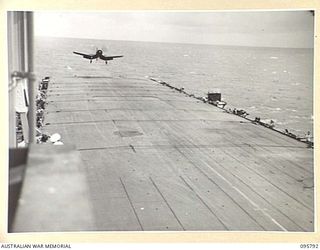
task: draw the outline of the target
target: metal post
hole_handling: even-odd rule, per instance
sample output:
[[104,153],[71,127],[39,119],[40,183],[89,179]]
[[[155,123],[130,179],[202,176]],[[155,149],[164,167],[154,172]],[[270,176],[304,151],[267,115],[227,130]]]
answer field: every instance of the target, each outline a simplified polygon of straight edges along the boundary
[[16,124],[15,103],[15,95],[13,89],[13,87],[10,91],[10,85],[12,86],[13,84],[13,80],[11,76],[12,71],[15,66],[13,61],[14,51],[17,51],[13,49],[13,48],[15,41],[14,15],[12,12],[8,12],[7,15],[8,37],[8,65],[9,69],[8,73],[9,93],[9,147],[14,148],[16,147]]
[[27,26],[26,24],[27,31],[26,29],[27,41],[27,49],[28,63],[27,63],[29,79],[28,77],[28,86],[29,108],[28,114],[29,132],[29,142],[31,143],[35,142],[36,130],[35,131],[36,125],[36,116],[35,114],[36,110],[35,105],[35,101],[36,87],[35,89],[36,78],[34,74],[34,70],[33,51],[34,51],[33,36],[34,31],[33,30],[33,13],[28,11],[29,12],[25,12],[26,16]]

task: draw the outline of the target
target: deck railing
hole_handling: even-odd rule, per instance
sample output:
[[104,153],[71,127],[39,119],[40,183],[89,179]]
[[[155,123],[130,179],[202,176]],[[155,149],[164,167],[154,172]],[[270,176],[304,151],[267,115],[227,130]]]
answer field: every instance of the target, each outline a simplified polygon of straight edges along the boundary
[[25,141],[27,143],[31,143],[35,141],[35,82],[36,81],[34,73],[33,56],[33,12],[17,11],[8,11],[7,16],[8,38],[8,73],[9,107],[9,147],[13,148],[17,147],[16,129],[17,125],[16,118],[16,113],[20,113]]

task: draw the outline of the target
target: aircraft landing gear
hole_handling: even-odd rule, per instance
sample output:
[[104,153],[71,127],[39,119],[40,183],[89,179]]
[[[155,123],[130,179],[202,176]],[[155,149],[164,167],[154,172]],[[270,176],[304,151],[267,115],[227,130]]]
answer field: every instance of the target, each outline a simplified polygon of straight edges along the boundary
[[92,63],[92,60],[90,60],[90,63]]

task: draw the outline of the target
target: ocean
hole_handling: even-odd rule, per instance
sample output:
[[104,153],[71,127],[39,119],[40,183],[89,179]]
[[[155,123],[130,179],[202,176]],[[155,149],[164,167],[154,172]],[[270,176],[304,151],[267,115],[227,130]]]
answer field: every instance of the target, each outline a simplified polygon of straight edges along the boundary
[[[263,120],[273,120],[277,128],[282,130],[286,129],[300,136],[304,136],[307,131],[313,131],[313,49],[279,48],[245,47],[187,44],[98,40],[88,39],[35,37],[35,70],[38,78],[62,76],[68,77],[89,75],[101,77],[106,76],[144,78],[152,77],[166,82],[175,87],[184,87],[188,93],[193,93],[198,96],[206,96],[209,91],[220,91],[223,99],[227,104],[226,108],[234,108],[246,110],[251,118],[259,117]],[[89,61],[71,53],[75,51],[86,53],[95,53],[97,48],[102,49],[108,55],[124,55],[124,57],[110,61],[107,65],[102,61],[93,61],[91,65]]]

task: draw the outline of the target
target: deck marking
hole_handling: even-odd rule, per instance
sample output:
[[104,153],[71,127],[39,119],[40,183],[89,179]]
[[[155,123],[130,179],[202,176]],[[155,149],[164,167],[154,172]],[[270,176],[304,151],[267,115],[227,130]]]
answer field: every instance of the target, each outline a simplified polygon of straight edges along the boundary
[[[265,211],[265,210],[260,208],[258,204],[257,204],[253,201],[246,195],[229,181],[205,162],[202,161],[210,170],[214,172],[222,179],[227,183],[235,190],[247,200],[252,205],[258,210],[266,216],[280,228],[284,231],[288,231],[285,227],[280,224],[279,222],[266,212]],[[210,180],[212,179],[210,178],[209,178]]]
[[[272,222],[273,222],[279,227],[285,231],[287,231],[288,230],[284,227],[276,220],[270,215],[267,213],[263,211],[263,215],[264,214],[269,218],[270,218]],[[300,226],[295,223],[292,219],[288,217],[281,211],[279,212],[281,213],[300,228],[301,228]],[[272,147],[276,148],[278,147],[285,148],[293,148],[290,146],[270,146],[268,147]],[[235,188],[236,191],[240,191],[241,192],[240,190],[233,186],[231,182],[227,181],[231,187]],[[216,172],[211,166],[204,162],[209,168],[211,170]],[[236,145],[232,142],[233,141],[227,140],[230,141],[234,146],[230,146],[230,147],[234,147]],[[265,200],[260,194],[256,194],[258,195],[264,199]],[[209,176],[208,178],[212,181],[213,181]],[[242,182],[243,182],[240,178],[239,180]],[[260,209],[259,206],[256,208]],[[191,142],[195,147],[196,145],[195,145]],[[279,211],[277,208],[275,209]],[[170,135],[174,136],[173,134]],[[216,164],[220,165],[219,163]],[[220,174],[217,175],[221,176]],[[243,183],[246,185],[248,184]],[[272,203],[271,206],[273,206]],[[242,146],[243,148],[243,143]],[[198,148],[196,147],[193,148]],[[200,168],[199,170],[201,171]],[[249,188],[251,189],[250,186]],[[202,160],[201,162],[203,162]],[[225,179],[224,177],[223,179]],[[247,198],[249,198],[248,196]],[[223,169],[223,166],[222,167]]]
[[[131,111],[135,111],[133,110],[140,111],[174,111],[172,110],[181,111],[187,111],[189,110],[184,108],[168,109],[170,108],[165,109],[161,108],[157,109],[151,109],[133,108],[98,108],[96,109],[64,109],[50,110],[46,111],[46,113],[50,113],[65,112],[73,112],[86,111],[90,111],[109,110],[114,110]],[[190,111],[199,112],[211,112],[212,114],[212,111],[205,110],[201,109],[193,109]],[[306,148],[304,147],[298,147],[301,148]]]
[[[266,230],[256,219],[243,208],[242,207],[237,201],[233,198],[223,189],[214,181],[205,173],[198,167],[189,159],[187,157],[184,153],[177,149],[177,151],[181,153],[184,157],[186,157],[192,165],[196,168],[205,176],[216,186],[228,197],[237,205],[238,205],[240,209],[252,219],[255,223],[263,229]],[[258,209],[254,209],[257,210],[261,210],[260,208]]]
[[[287,229],[283,226],[276,220],[270,215],[260,208],[258,204],[257,204],[253,201],[240,190],[236,187],[229,181],[205,162],[201,160],[201,162],[205,164],[210,170],[214,172],[223,180],[228,184],[241,195],[252,205],[257,209],[259,210],[266,216],[274,223],[280,228],[284,231],[287,231]],[[176,149],[188,159],[189,159],[186,155],[177,148]],[[208,179],[214,183],[215,183],[211,178],[204,173],[207,177]],[[196,166],[194,165],[196,167],[203,173],[203,171]],[[259,223],[257,224],[261,226]],[[193,163],[192,160],[191,163]],[[251,215],[250,217],[252,218]],[[240,207],[241,209],[241,206]]]
[[[269,214],[266,212],[264,212],[268,210],[260,207],[260,206],[253,201],[246,195],[229,181],[205,162],[202,161],[210,170],[214,172],[228,184],[241,195],[250,203],[255,207],[253,208],[257,211],[260,211],[275,224],[284,231],[288,232],[286,231],[289,231],[283,226],[275,219]],[[213,180],[209,177],[208,177],[211,182]]]
[[[200,118],[198,119],[181,119],[177,120],[173,119],[158,119],[160,120],[153,119],[155,120],[149,119],[107,119],[101,120],[83,121],[74,121],[56,122],[50,122],[49,124],[45,124],[48,125],[67,124],[77,124],[94,123],[107,122],[111,121],[122,122],[128,122],[132,121],[139,122],[187,122],[196,121],[200,121],[204,120]],[[211,121],[215,121],[213,120],[208,120]],[[234,121],[230,121],[228,122],[232,122]]]
[[[233,174],[234,173],[229,172],[230,176],[231,175],[239,181],[246,186],[247,186],[247,188],[251,189],[251,191],[257,195],[272,207],[280,213],[294,224],[302,230],[304,229],[284,213],[271,203],[269,203],[269,201],[265,199],[265,197],[258,193],[249,185],[240,178],[236,177],[238,176]],[[220,165],[220,167],[225,168],[222,165],[217,162],[215,163],[218,165]],[[262,209],[260,210],[265,210],[263,209]]]
[[[237,158],[233,156],[230,152],[224,151],[225,154],[232,158],[240,164],[251,171],[259,176],[275,188],[279,190],[292,199],[303,207],[312,212],[313,212],[312,208],[311,208],[307,206],[302,202],[298,200],[287,192],[288,191],[282,190],[285,188],[276,186],[276,185],[259,172],[258,172],[252,167],[250,167],[244,164]],[[256,143],[252,143],[254,147],[258,148],[262,148],[261,149],[266,147],[270,149],[271,148],[278,148],[276,147],[283,148],[305,148],[305,146],[302,147],[298,146],[281,146],[281,145],[274,147],[276,146],[270,145],[260,145]],[[250,147],[241,147],[240,150],[241,150],[247,154],[251,155],[251,152],[247,150]],[[280,168],[274,167],[279,171],[280,171],[284,174],[293,179],[296,180],[296,179],[279,169]],[[227,139],[230,143],[234,144],[231,138],[227,138]],[[264,160],[264,162],[268,164],[269,163]],[[235,134],[239,135],[241,134],[237,133]],[[248,145],[252,147],[249,143]],[[222,165],[218,163],[217,161],[217,164]]]
[[129,202],[133,211],[140,226],[142,231],[144,231],[143,227],[136,212],[132,202],[127,191],[125,186],[120,176],[119,178],[121,183],[123,187]]
[[[302,202],[298,200],[286,191],[283,187],[279,187],[277,186],[272,182],[268,179],[263,176],[265,175],[263,175],[257,171],[253,168],[248,166],[241,163],[241,161],[233,156],[229,153],[225,151],[226,154],[230,157],[234,159],[241,164],[252,171],[263,179],[267,182],[272,186],[282,192],[295,201],[308,210],[312,212],[312,209],[307,206]],[[288,176],[296,181],[297,180],[290,176],[285,173],[282,173]],[[277,167],[276,169],[278,169],[280,171]]]
[[168,207],[171,211],[174,216],[183,230],[185,231],[185,229],[181,222],[178,218],[177,216],[171,207],[168,202],[163,195],[156,184],[155,183],[151,177],[149,177],[152,183],[159,193],[165,202]]
[[[252,149],[253,148],[256,152],[257,150],[263,152],[265,151],[269,153],[274,153],[269,149],[273,147],[271,146],[270,148],[269,145],[262,146],[257,144],[258,143],[252,143],[253,145]],[[309,173],[309,174],[313,174],[313,172],[300,166],[300,165],[294,162],[293,162],[289,159],[283,159],[283,156],[281,161],[287,161],[294,165],[298,168],[303,170]],[[275,167],[277,169],[282,172],[286,175],[296,180],[295,177],[290,175],[282,170],[281,168]],[[268,162],[268,158],[267,160],[263,158],[260,157],[261,160],[267,164],[269,164]],[[251,154],[251,152],[246,150],[244,150],[247,154]],[[264,137],[265,139],[263,140],[267,141],[270,141],[268,138]],[[274,143],[274,141],[272,141],[270,142]],[[304,146],[303,148],[305,148]],[[280,155],[279,157],[281,157]]]
[[[266,145],[271,148],[271,147],[276,148],[276,147],[287,148],[293,148],[290,146],[280,146]],[[299,227],[301,228],[301,226],[297,225],[292,219],[286,216],[283,212],[276,208],[279,211],[290,220]],[[287,194],[290,198],[292,198],[291,196],[286,193],[286,192],[281,189],[277,187],[278,190],[282,191]],[[205,164],[212,170],[214,169],[206,163]],[[228,139],[228,141],[235,145],[230,139]],[[273,187],[275,185],[267,180]],[[224,168],[222,165],[217,162],[217,164]],[[309,210],[311,210],[307,207],[303,206],[304,207]],[[293,199],[299,203],[296,199],[293,198]],[[240,149],[244,150],[242,146]],[[244,165],[246,167],[251,170],[253,169],[251,169]],[[255,144],[255,146],[260,146],[256,144]],[[239,180],[242,182],[243,182],[240,178]],[[251,144],[247,144],[246,146],[250,145]],[[271,219],[274,223],[273,219],[271,216],[272,219]],[[254,171],[254,173],[259,174]],[[259,193],[258,195],[261,197],[261,196]],[[238,161],[238,162],[242,164],[242,163]],[[264,179],[266,178],[261,177]],[[278,222],[274,224],[276,224],[279,222],[275,221]],[[295,148],[295,147],[296,146],[292,147]],[[209,176],[208,178],[210,179]],[[262,198],[264,199],[263,196]],[[271,205],[273,206],[272,203]]]
[[[236,145],[232,146],[228,145],[197,145],[188,145],[180,144],[182,145],[172,144],[161,144],[157,145],[155,144],[153,145],[136,145],[135,148],[145,149],[145,150],[149,149],[151,150],[157,148],[163,148],[167,149],[174,148],[196,148],[200,149],[202,148],[206,149],[215,148],[237,147],[241,147],[241,145]],[[79,148],[76,150],[84,151],[89,150],[87,151],[94,150],[104,150],[122,148],[129,148],[129,146],[123,145],[119,146],[109,146],[92,148]]]
[[[262,145],[258,145],[256,142],[252,142],[252,143],[254,147],[252,148],[256,150],[255,147],[258,146],[258,147],[260,146],[260,149],[257,149],[262,151],[264,150],[270,153],[273,153],[270,149],[269,145],[261,146]],[[313,174],[313,172],[312,172],[300,165],[294,162],[289,159],[283,159],[283,161],[287,161],[301,169],[305,170],[311,174]],[[293,138],[290,138],[286,136],[285,137],[281,137],[277,138],[280,139],[284,142],[286,143],[290,143],[291,142]],[[268,141],[274,143],[274,140],[270,140],[270,138],[267,138],[267,137],[260,134],[258,135],[264,139],[262,140]],[[271,135],[274,131],[266,130],[265,132]],[[241,136],[241,134],[237,133],[235,133],[239,136]],[[307,148],[304,146],[300,147],[303,148]],[[250,154],[250,152],[246,151],[246,152]],[[242,138],[247,139],[247,138],[242,137]],[[277,155],[280,157],[282,156]],[[286,146],[283,147],[286,148]],[[295,138],[294,140],[296,141]],[[298,148],[300,148],[299,146]],[[230,139],[229,140],[230,142]]]

